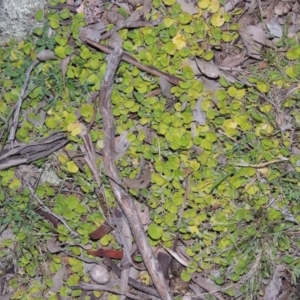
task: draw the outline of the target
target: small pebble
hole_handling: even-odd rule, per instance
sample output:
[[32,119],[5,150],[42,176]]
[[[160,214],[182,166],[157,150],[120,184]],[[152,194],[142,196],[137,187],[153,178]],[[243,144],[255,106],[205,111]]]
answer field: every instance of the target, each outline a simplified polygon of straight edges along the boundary
[[106,284],[110,279],[110,275],[108,271],[104,266],[100,265],[94,265],[91,269],[89,273],[90,273],[92,279],[96,282],[100,284]]

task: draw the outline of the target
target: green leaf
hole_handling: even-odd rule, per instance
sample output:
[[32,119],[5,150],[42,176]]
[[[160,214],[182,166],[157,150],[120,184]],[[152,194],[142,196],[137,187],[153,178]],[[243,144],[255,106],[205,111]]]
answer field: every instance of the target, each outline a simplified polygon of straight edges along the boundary
[[83,104],[80,109],[80,115],[84,117],[86,122],[90,122],[94,114],[94,107],[92,105],[88,104]]
[[223,278],[219,277],[215,279],[215,283],[219,285],[223,285],[225,281],[224,280]]
[[69,276],[66,282],[68,286],[74,286],[78,285],[80,278],[77,274],[73,274],[69,275]]
[[63,20],[68,19],[71,17],[70,10],[66,8],[65,8],[61,10],[60,15],[60,16]]
[[283,76],[281,72],[277,71],[274,71],[270,72],[269,76],[271,80],[276,81],[280,79],[282,79]]
[[149,225],[148,229],[148,233],[150,237],[154,240],[158,240],[162,237],[163,231],[163,229],[159,226],[155,224],[153,224],[153,223]]
[[174,55],[176,51],[176,45],[171,42],[169,42],[167,43],[162,46],[162,50],[168,54],[170,55]]
[[296,49],[291,49],[287,51],[286,54],[287,59],[291,60],[295,60],[299,58],[300,54]]
[[295,77],[299,74],[298,70],[299,69],[295,67],[297,66],[290,66],[286,68],[286,74],[291,78],[297,78]]
[[192,19],[192,16],[189,14],[185,12],[182,12],[179,16],[178,20],[180,24],[184,24],[183,25],[190,23]]
[[174,5],[176,2],[176,0],[163,0],[164,3],[169,6]]
[[92,54],[88,48],[84,46],[83,46],[80,52],[80,57],[83,59],[87,60],[87,59],[91,58]]
[[54,29],[58,29],[60,25],[59,22],[59,20],[55,18],[56,19],[52,18],[50,20],[50,26]]
[[212,60],[214,56],[214,52],[212,51],[206,51],[204,55],[203,56],[204,59],[208,61]]
[[270,89],[270,88],[269,84],[265,82],[259,81],[260,82],[256,82],[258,83],[256,84],[259,91],[265,93],[269,91]]
[[125,41],[123,44],[123,46],[124,50],[128,51],[132,51],[134,49],[134,45],[129,41]]
[[169,34],[171,38],[176,36],[177,34],[177,30],[175,26],[175,25],[172,24],[169,28]]
[[58,47],[55,47],[54,51],[56,55],[60,58],[65,58],[67,56],[66,53],[66,47],[60,46],[56,46]]
[[185,270],[182,271],[180,276],[183,281],[188,282],[191,280],[191,275]]
[[55,40],[57,43],[58,44],[61,46],[65,46],[67,44],[68,40],[67,38],[63,37],[56,36],[55,39]]
[[190,67],[186,66],[182,68],[182,70],[184,78],[189,80],[194,78],[194,73],[192,69]]
[[43,33],[43,28],[35,28],[33,31],[34,34],[38,36],[41,36]]
[[40,22],[43,21],[44,16],[44,12],[43,9],[39,9],[38,11],[37,9],[35,16],[36,20]]
[[71,162],[67,162],[66,166],[68,171],[71,173],[77,173],[79,169],[73,161],[69,161]]
[[287,256],[287,255],[283,257],[283,261],[287,264],[292,264],[294,262],[294,258],[290,256]]
[[269,207],[268,210],[267,214],[268,220],[273,221],[277,220],[281,220],[282,219],[282,215],[280,211],[276,210],[273,208]]

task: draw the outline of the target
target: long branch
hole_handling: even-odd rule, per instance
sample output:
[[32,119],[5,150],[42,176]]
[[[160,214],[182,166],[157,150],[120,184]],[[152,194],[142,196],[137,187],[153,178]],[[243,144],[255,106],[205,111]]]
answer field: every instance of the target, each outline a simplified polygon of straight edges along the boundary
[[117,201],[127,218],[137,245],[142,256],[145,264],[150,275],[159,294],[163,300],[171,300],[173,299],[163,275],[157,260],[149,244],[132,197],[122,187],[123,185],[117,171],[114,154],[114,145],[115,131],[112,113],[111,95],[113,88],[113,84],[115,73],[122,57],[123,51],[119,48],[115,48],[107,60],[107,69],[102,84],[100,92],[100,111],[103,118],[104,143],[103,156],[103,161],[106,173],[109,179],[112,190]]
[[[185,80],[174,76],[161,71],[156,68],[151,66],[147,66],[139,62],[133,57],[126,53],[123,53],[121,58],[122,60],[135,66],[141,70],[147,72],[152,75],[160,77],[161,76],[165,78],[166,80],[175,85],[179,85],[179,82]],[[112,53],[113,49],[112,47],[95,42],[87,38],[85,41],[89,44],[102,51],[108,54]]]

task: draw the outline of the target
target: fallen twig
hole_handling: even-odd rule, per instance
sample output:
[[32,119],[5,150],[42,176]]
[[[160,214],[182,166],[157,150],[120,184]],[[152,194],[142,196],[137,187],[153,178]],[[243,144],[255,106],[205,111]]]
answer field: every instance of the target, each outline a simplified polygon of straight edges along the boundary
[[[107,291],[118,295],[122,295],[122,293],[121,291],[117,289],[111,288],[105,285],[93,284],[89,284],[83,283],[77,286],[73,286],[70,288],[74,290],[78,289],[92,291],[98,290],[101,291]],[[125,295],[129,298],[132,299],[140,300],[141,299],[140,296],[135,295],[127,292]]]
[[[131,64],[135,66],[141,70],[147,72],[152,75],[160,77],[161,76],[165,78],[166,80],[175,85],[179,85],[179,82],[184,80],[171,75],[163,72],[159,70],[154,67],[146,66],[139,62],[134,58],[128,54],[124,52],[121,58],[122,60]],[[102,51],[108,54],[112,53],[113,49],[112,47],[98,43],[95,42],[87,38],[87,39],[84,40],[89,44]]]
[[37,196],[34,190],[30,185],[30,184],[26,182],[23,180],[24,185],[28,188],[32,197],[41,205],[41,209],[54,217],[60,221],[68,230],[73,237],[79,237],[79,234],[72,230],[65,220],[60,216],[51,211],[47,206],[45,206],[41,199]]
[[224,299],[220,293],[219,293],[222,289],[214,283],[209,281],[198,273],[194,273],[192,276],[192,280],[202,288],[209,292],[209,295],[212,295],[219,300],[224,300]]
[[103,80],[99,98],[100,102],[100,111],[103,118],[104,143],[103,156],[103,161],[105,170],[115,197],[118,204],[123,211],[127,219],[138,247],[148,271],[157,290],[162,299],[167,300],[174,299],[169,290],[157,260],[149,244],[132,197],[125,190],[116,168],[114,152],[115,131],[112,113],[111,95],[112,93],[115,73],[122,57],[123,51],[119,48],[115,48],[107,60],[107,69]]
[[285,157],[281,157],[280,159],[273,160],[268,162],[257,164],[249,164],[245,162],[244,162],[233,164],[234,166],[245,167],[259,168],[263,168],[275,163],[286,161],[290,160],[289,159]]
[[9,141],[10,142],[12,147],[13,147],[13,143],[15,139],[15,133],[18,125],[20,110],[24,97],[27,87],[29,81],[30,75],[33,69],[36,65],[40,63],[40,60],[35,60],[30,66],[27,71],[25,75],[25,80],[23,85],[21,91],[19,98],[15,106],[15,110],[11,126],[10,128]]
[[106,39],[110,38],[111,35],[121,29],[126,28],[137,28],[147,26],[154,26],[158,25],[161,21],[159,18],[158,20],[152,21],[133,21],[129,22],[126,20],[121,21],[117,23],[113,29],[102,35],[101,39],[105,40]]

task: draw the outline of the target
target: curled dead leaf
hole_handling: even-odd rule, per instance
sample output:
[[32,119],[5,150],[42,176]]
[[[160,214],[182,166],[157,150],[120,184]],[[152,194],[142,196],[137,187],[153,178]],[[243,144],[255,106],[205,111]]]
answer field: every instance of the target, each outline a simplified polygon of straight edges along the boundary
[[61,245],[59,241],[58,241],[54,238],[47,240],[47,248],[50,253],[57,253],[61,252],[65,250],[65,247]]
[[135,179],[123,178],[123,181],[127,187],[132,188],[137,188],[141,189],[147,187],[149,184],[151,180],[151,172],[149,167],[146,167],[142,175],[137,179]]
[[220,71],[218,67],[219,66],[217,66],[211,62],[208,62],[202,59],[197,59],[196,57],[196,61],[197,65],[201,72],[202,73],[206,76],[210,78],[218,78],[220,75]]
[[239,32],[241,38],[247,50],[247,54],[251,57],[258,59],[262,58],[261,57],[260,52],[262,48],[262,46],[266,44],[266,35],[263,29],[257,26],[251,25],[247,25],[244,29],[240,29]]
[[64,283],[64,276],[66,275],[67,271],[66,267],[64,265],[62,268],[58,270],[56,274],[53,276],[52,280],[53,284],[50,290],[54,293],[58,292],[62,287]]

